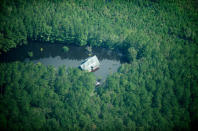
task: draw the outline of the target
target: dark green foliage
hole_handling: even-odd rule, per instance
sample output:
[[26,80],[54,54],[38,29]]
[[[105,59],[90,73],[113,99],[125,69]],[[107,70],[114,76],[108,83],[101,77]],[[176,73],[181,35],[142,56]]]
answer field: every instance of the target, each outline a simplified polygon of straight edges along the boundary
[[34,57],[32,56],[34,55],[32,51],[30,51],[29,53],[28,51],[28,56],[30,57]]
[[70,49],[66,46],[64,46],[62,47],[64,52],[68,52],[69,50]]
[[[10,130],[14,129],[15,130],[38,130],[45,129],[54,130],[75,129],[73,126],[75,125],[77,130],[80,126],[81,117],[84,118],[90,117],[89,114],[85,113],[87,109],[90,105],[88,104],[92,101],[90,98],[90,93],[94,91],[95,83],[95,77],[91,74],[83,72],[78,69],[70,69],[66,70],[65,67],[61,67],[57,73],[54,67],[49,67],[47,68],[40,64],[35,65],[31,63],[30,64],[14,63],[12,64],[0,64],[1,76],[0,81],[1,89],[0,106],[1,128]],[[86,124],[91,124],[91,120],[84,119],[82,122],[89,122]],[[88,125],[82,124],[82,127],[87,127]]]
[[131,46],[128,50],[128,57],[129,61],[133,61],[133,63],[136,59],[137,55],[137,51],[132,47]]
[[94,1],[90,2],[86,1],[62,0],[57,2],[49,0],[42,0],[38,1],[30,0],[24,0],[19,2],[19,0],[1,0],[0,23],[0,51],[6,51],[19,45],[24,44],[29,40],[33,40],[49,42],[75,43],[79,45],[85,45],[87,44],[95,46],[105,46],[111,48],[125,46],[121,43],[127,43],[127,46],[133,46],[130,44],[136,44],[135,49],[140,57],[146,46],[154,41],[158,43],[165,41],[169,42],[173,39],[179,38],[185,40],[189,43],[198,43],[197,31],[197,10],[193,7],[195,2],[186,0],[170,2],[159,1],[155,2],[134,0],[130,2],[117,0],[109,2],[105,1]]
[[29,0],[1,0],[0,9],[0,51],[6,51],[19,45],[24,44],[29,40],[34,40],[46,42],[76,43],[81,46],[88,44],[90,46],[105,46],[109,48],[117,48],[122,49],[128,59],[129,63],[122,64],[118,72],[108,77],[104,84],[95,89],[95,78],[92,74],[81,71],[77,69],[66,69],[64,66],[57,70],[52,67],[45,67],[41,64],[23,63],[14,63],[0,64],[0,129],[17,130],[158,130],[189,130],[196,126],[198,119],[198,40],[197,34],[198,30],[197,24],[198,18],[197,5],[195,1],[191,0],[176,0],[172,1],[154,0],[147,1],[139,0],[124,0],[84,1],[72,0],[68,1],[64,0],[60,1],[44,0],[39,1]]

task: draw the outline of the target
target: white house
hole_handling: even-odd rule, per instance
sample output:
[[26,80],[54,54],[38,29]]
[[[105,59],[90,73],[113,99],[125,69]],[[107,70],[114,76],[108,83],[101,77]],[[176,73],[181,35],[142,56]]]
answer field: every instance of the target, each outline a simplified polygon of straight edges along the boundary
[[95,56],[87,58],[80,66],[80,67],[82,70],[86,70],[90,72],[94,71],[99,68],[100,64],[98,58],[96,56],[95,54]]

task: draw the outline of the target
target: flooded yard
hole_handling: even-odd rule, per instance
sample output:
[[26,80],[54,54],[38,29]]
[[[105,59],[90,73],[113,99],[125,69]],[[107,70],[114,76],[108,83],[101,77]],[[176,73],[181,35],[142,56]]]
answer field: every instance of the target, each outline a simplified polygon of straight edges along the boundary
[[[52,65],[56,68],[57,68],[64,65],[68,68],[69,67],[78,68],[81,63],[87,58],[89,57],[89,53],[86,49],[85,47],[81,47],[72,45],[68,45],[66,46],[70,49],[69,50],[68,52],[64,52],[63,49],[64,44],[62,44],[38,43],[32,42],[27,45],[23,45],[23,46],[12,49],[8,52],[0,55],[0,62],[11,62],[15,61],[30,62],[37,63],[39,62],[47,66]],[[104,48],[94,47],[92,49],[92,55],[96,55],[98,57],[100,64],[100,68],[94,72],[97,78],[104,79],[108,76],[106,75],[116,72],[119,67],[120,67],[122,54],[115,51],[109,50]],[[31,52],[32,56],[28,55],[29,52]]]

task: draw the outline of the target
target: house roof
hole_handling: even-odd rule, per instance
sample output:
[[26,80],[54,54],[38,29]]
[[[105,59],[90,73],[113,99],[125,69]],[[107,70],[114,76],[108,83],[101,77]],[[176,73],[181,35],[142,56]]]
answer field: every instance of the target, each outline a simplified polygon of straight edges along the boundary
[[95,67],[100,65],[98,58],[96,56],[95,54],[95,56],[87,58],[80,66],[82,69],[87,70],[91,70],[91,67]]

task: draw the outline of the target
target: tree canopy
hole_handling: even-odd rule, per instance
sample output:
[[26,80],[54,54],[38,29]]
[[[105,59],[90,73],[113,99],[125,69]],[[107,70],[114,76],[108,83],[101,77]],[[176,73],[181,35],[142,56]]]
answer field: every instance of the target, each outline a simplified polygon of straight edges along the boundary
[[0,0],[0,52],[6,52],[10,49],[24,44],[28,44],[28,40],[35,41],[45,42],[70,44],[98,46],[104,46],[110,49],[120,49],[125,55],[128,61],[127,63],[123,63],[117,72],[109,76],[101,86],[95,87],[96,77],[92,74],[78,69],[61,67],[57,71],[53,66],[46,67],[41,64],[26,63],[20,62],[0,63],[0,128],[10,130],[158,130],[191,130],[195,127],[198,120],[198,31],[198,27],[197,23],[198,19],[197,1],[193,0],[176,0],[172,1],[154,0],[149,0],[145,1],[141,0],[94,0],[90,1],[86,0],[42,0],[38,1],[32,0]]

